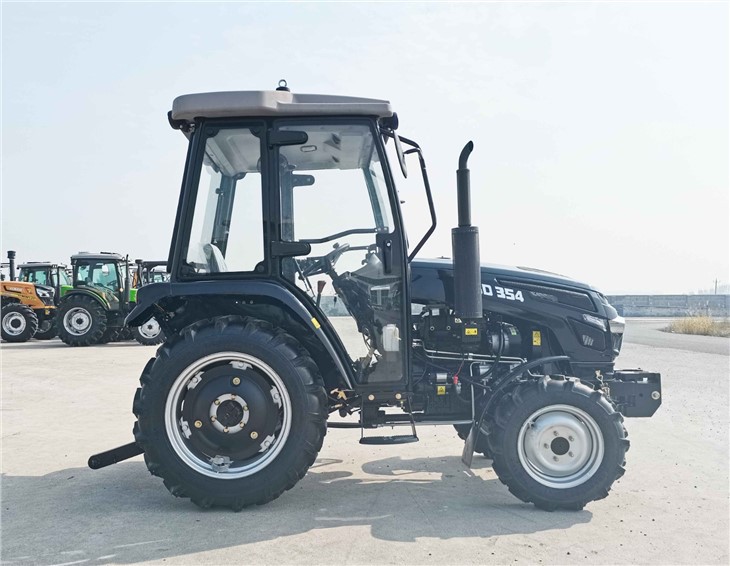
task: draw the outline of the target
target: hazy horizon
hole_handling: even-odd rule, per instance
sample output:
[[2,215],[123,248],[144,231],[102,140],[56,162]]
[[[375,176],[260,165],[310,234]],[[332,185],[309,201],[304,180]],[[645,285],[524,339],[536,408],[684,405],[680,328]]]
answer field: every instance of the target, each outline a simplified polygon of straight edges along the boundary
[[[471,160],[474,223],[480,227],[482,262],[538,267],[589,282],[606,294],[695,292],[730,283],[729,109],[728,4],[692,3],[285,4],[2,4],[2,262],[8,249],[17,250],[19,261],[68,261],[73,252],[107,250],[149,259],[167,258],[186,151],[186,139],[168,126],[166,115],[175,96],[191,92],[273,89],[282,77],[294,91],[339,94],[389,99],[400,118],[400,134],[418,141],[424,149],[438,214],[439,228],[418,257],[451,256],[450,230],[456,223],[455,168],[460,149],[470,139],[476,144]],[[415,245],[429,223],[419,174],[413,162],[408,181],[395,171],[411,244]]]

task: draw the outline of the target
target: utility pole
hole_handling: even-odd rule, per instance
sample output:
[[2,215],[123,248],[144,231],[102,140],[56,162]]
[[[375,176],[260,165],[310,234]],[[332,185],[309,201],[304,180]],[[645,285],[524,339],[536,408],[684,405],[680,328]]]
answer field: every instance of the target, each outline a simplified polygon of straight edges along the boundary
[[717,292],[718,284],[718,280],[717,277],[714,281],[714,293],[716,296]]

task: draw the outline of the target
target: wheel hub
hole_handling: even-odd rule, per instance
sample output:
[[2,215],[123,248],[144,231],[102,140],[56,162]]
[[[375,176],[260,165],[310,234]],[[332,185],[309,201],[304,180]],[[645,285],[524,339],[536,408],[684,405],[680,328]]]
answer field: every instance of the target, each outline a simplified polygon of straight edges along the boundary
[[92,324],[92,318],[90,314],[86,309],[79,307],[71,308],[64,316],[63,321],[64,328],[71,334],[77,335],[82,335],[88,332]]
[[234,434],[240,432],[245,426],[249,419],[249,410],[245,401],[238,395],[232,393],[219,396],[210,407],[210,420],[215,428],[220,431],[225,433]]
[[148,339],[152,339],[156,338],[159,334],[161,329],[159,323],[154,319],[156,318],[151,318],[146,322],[139,327],[139,331],[142,336]]
[[533,413],[525,422],[520,431],[518,439],[518,454],[525,471],[538,482],[549,487],[564,489],[583,483],[595,473],[602,461],[604,449],[603,437],[595,420],[579,408],[567,405],[553,405],[541,409]]
[[3,330],[9,335],[16,336],[22,334],[26,327],[26,321],[22,314],[16,312],[12,312],[3,316],[2,324]]
[[[166,427],[173,448],[186,464],[204,475],[228,478],[245,477],[266,466],[281,450],[290,430],[291,404],[285,387],[276,373],[261,361],[244,354],[230,352],[226,354],[240,359],[221,363],[220,354],[209,356],[192,365],[182,373],[170,390],[166,406]],[[205,359],[219,360],[214,363],[203,363]]]

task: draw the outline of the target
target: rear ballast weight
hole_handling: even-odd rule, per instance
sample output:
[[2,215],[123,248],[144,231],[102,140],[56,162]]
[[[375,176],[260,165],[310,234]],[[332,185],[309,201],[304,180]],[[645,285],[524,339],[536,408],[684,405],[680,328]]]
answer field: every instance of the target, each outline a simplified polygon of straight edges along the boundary
[[[88,465],[97,469],[143,452],[150,472],[161,477],[170,491],[203,507],[222,506],[236,510],[275,499],[302,478],[319,453],[328,427],[359,428],[361,443],[391,445],[418,441],[418,425],[451,425],[465,442],[463,456],[468,466],[475,450],[492,459],[494,471],[515,496],[544,509],[578,509],[604,496],[623,473],[627,442],[623,416],[651,416],[661,404],[660,374],[613,368],[621,347],[625,323],[601,293],[589,285],[539,270],[481,264],[478,227],[472,225],[468,161],[473,145],[470,141],[461,152],[457,173],[458,225],[452,232],[454,260],[418,260],[414,256],[437,226],[422,148],[396,133],[398,120],[387,101],[348,97],[294,94],[283,84],[275,91],[193,94],[177,98],[169,115],[171,126],[184,132],[190,143],[168,263],[171,280],[142,287],[126,323],[135,327],[154,315],[168,339],[144,368],[133,404],[135,442],[91,457]],[[408,248],[394,177],[385,152],[391,139],[404,175],[407,155],[417,153],[432,223],[413,249]],[[406,427],[402,435],[377,436],[378,427]],[[341,321],[323,312],[323,304],[338,305]],[[339,420],[355,414],[357,422]]]

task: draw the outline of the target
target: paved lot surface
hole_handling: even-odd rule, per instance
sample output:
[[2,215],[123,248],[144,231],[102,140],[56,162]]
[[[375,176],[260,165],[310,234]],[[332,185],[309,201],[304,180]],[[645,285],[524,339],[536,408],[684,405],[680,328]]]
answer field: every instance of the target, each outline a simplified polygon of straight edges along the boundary
[[[237,513],[221,510],[200,511],[189,502],[173,498],[158,479],[149,475],[140,457],[99,471],[86,469],[88,455],[130,441],[133,419],[130,408],[137,377],[155,348],[128,343],[73,350],[57,341],[2,346],[2,562],[8,564],[208,563],[389,564],[545,563],[556,564],[728,564],[728,356],[680,346],[665,335],[632,321],[619,365],[661,371],[664,379],[664,405],[654,418],[628,420],[631,443],[626,474],[614,487],[610,496],[578,512],[542,512],[513,498],[496,478],[487,459],[475,458],[474,471],[468,472],[460,462],[461,444],[449,427],[420,428],[421,443],[396,447],[361,446],[357,442],[358,431],[330,430],[317,463],[296,487],[271,504]],[[651,345],[631,343],[632,335],[644,342]]]

